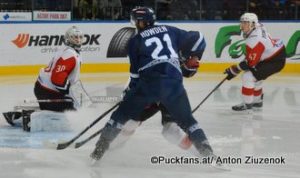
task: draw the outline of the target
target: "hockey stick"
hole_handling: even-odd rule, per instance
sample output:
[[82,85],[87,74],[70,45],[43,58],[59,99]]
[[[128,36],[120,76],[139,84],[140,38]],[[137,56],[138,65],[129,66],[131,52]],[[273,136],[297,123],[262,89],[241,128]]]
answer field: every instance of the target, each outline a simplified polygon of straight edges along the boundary
[[60,102],[73,102],[73,100],[71,99],[43,99],[39,100],[33,99],[24,99],[24,103],[41,103],[39,102],[45,103]]
[[73,138],[70,140],[66,142],[62,143],[60,143],[58,144],[56,149],[59,150],[64,149],[68,147],[70,145],[81,136],[93,126],[102,119],[109,113],[117,107],[121,102],[116,103],[113,107],[112,107],[105,112],[95,120],[83,130]]
[[79,148],[80,147],[92,139],[98,135],[102,132],[103,128],[102,128],[87,138],[79,142],[75,143],[75,148]]
[[24,99],[23,102],[16,106],[14,106],[14,111],[21,110],[40,110],[40,109],[39,105],[34,105],[32,104],[45,103],[54,103],[69,102],[73,102],[72,99],[43,99],[39,100],[35,99]]
[[193,114],[206,100],[207,100],[211,94],[215,91],[226,81],[227,77],[225,77],[211,92],[200,102],[201,103],[197,105],[192,111]]

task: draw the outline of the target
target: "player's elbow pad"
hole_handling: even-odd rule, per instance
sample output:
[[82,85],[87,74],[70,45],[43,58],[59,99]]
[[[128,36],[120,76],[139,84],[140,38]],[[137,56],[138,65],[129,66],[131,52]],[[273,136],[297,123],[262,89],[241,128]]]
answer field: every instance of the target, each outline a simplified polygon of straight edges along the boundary
[[193,31],[189,32],[188,38],[186,39],[187,43],[186,41],[183,47],[182,45],[181,52],[182,56],[187,59],[191,56],[196,56],[200,59],[201,59],[204,51],[206,47],[206,43],[205,38],[204,38],[202,33]]
[[201,42],[198,46],[194,51],[192,49],[190,57],[191,56],[196,56],[200,59],[202,59],[202,56],[204,51],[206,47],[206,42],[204,38],[204,36]]

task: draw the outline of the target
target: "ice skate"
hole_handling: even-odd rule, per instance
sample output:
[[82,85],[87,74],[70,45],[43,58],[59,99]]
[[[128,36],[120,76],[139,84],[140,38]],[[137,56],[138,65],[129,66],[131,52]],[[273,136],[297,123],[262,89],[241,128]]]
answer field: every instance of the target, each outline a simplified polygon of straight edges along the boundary
[[105,152],[109,147],[109,143],[108,141],[104,139],[101,139],[97,142],[96,147],[92,153],[90,155],[91,158],[94,163],[102,158]]
[[259,100],[254,102],[253,102],[252,106],[254,110],[258,110],[262,109],[263,105],[263,94],[262,94]]
[[230,169],[225,165],[218,162],[217,161],[218,156],[215,155],[212,149],[207,140],[205,140],[199,144],[195,144],[195,146],[198,151],[202,157],[205,157],[211,160],[210,166],[211,166],[216,169],[225,171],[229,171]]
[[251,111],[253,106],[251,105],[253,104],[240,103],[242,104],[240,104],[233,106],[232,105],[232,110],[237,111]]
[[227,165],[223,164],[222,163],[217,161],[218,157],[219,156],[213,155],[212,158],[213,160],[211,164],[210,165],[214,168],[221,171],[230,171],[231,170]]
[[201,156],[205,157],[209,157],[214,156],[213,151],[207,140],[205,140],[200,143],[194,143],[195,146],[197,150],[200,154]]

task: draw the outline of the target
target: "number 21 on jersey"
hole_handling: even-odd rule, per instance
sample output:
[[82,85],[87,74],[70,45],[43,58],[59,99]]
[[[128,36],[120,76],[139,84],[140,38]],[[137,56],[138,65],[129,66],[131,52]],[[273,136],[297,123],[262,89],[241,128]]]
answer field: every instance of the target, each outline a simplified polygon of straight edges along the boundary
[[[165,59],[174,58],[178,58],[178,55],[173,48],[172,45],[170,37],[168,34],[164,34],[163,39],[163,41],[161,41],[158,37],[154,37],[150,38],[145,41],[145,44],[147,47],[153,45],[151,44],[155,44],[156,46],[152,53],[151,52],[151,57],[154,59]],[[159,55],[160,53],[163,49],[163,42],[167,44],[168,51],[170,52],[170,56],[168,58],[168,55]]]

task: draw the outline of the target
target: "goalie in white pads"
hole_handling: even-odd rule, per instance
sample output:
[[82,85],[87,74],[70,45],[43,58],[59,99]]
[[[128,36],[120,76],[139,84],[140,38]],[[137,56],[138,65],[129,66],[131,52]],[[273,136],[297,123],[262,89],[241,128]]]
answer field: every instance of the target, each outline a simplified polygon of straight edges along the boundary
[[[34,93],[37,99],[39,106],[40,111],[36,112],[32,114],[35,110],[24,110],[21,112],[8,112],[3,114],[8,123],[14,126],[17,119],[22,118],[22,126],[25,131],[32,131],[34,125],[40,125],[42,121],[48,118],[57,121],[57,118],[65,118],[63,112],[67,110],[75,110],[74,99],[70,94],[70,87],[76,84],[77,81],[79,81],[80,69],[82,58],[80,54],[81,46],[83,42],[83,34],[81,30],[74,26],[73,26],[67,30],[64,37],[65,41],[65,48],[60,50],[56,54],[52,59],[47,67],[40,70],[39,75],[34,87]],[[35,121],[40,120],[35,124]],[[39,129],[34,129],[39,132]],[[49,124],[47,120],[48,126]]]
[[267,32],[263,25],[258,23],[258,18],[256,14],[252,13],[244,13],[240,19],[240,26],[244,39],[245,37],[246,51],[246,59],[236,65],[233,65],[225,70],[225,72],[227,75],[227,79],[230,80],[240,73],[242,71],[244,71],[242,78],[242,94],[243,102],[240,104],[232,107],[233,110],[238,111],[244,111],[250,110],[253,108],[261,108],[263,105],[263,93],[262,86],[263,80],[267,79],[270,76],[282,70],[285,65],[286,57],[285,47],[282,40],[277,39],[273,39]]

